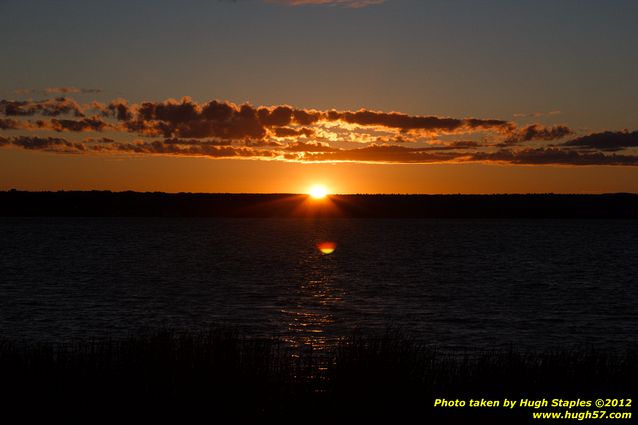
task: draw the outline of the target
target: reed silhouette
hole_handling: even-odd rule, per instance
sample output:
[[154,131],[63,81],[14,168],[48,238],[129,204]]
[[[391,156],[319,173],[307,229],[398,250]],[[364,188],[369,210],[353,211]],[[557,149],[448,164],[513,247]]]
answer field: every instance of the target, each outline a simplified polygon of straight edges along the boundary
[[433,409],[434,398],[458,399],[582,398],[631,397],[638,381],[638,354],[631,351],[614,354],[591,350],[530,353],[507,351],[455,353],[439,351],[396,330],[379,335],[353,335],[338,342],[328,351],[297,350],[276,339],[246,338],[233,329],[212,328],[206,332],[179,332],[163,330],[119,340],[96,340],[62,344],[37,344],[4,340],[0,341],[0,394],[5,414],[18,412],[24,420],[42,414],[50,423],[109,423],[118,422],[145,423],[253,423],[266,419],[287,423],[314,423],[329,420],[335,424],[374,418],[401,423],[415,417],[422,423],[464,423],[487,420],[491,423],[531,423],[531,409]]

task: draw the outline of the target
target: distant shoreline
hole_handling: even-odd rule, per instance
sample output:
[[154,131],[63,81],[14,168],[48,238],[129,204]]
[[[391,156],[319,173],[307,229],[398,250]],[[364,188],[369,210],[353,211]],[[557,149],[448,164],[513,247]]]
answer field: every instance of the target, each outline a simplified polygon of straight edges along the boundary
[[123,217],[184,217],[291,218],[304,217],[327,218],[508,218],[542,219],[561,218],[638,219],[638,195],[626,193],[581,195],[570,194],[420,195],[380,194],[370,195],[357,194],[347,195],[332,195],[323,200],[314,200],[304,194],[257,194],[189,193],[83,191],[32,192],[11,190],[0,193],[0,216]]
[[318,218],[468,218],[580,219],[638,219],[638,194],[623,193],[582,195],[578,194],[506,194],[484,195],[361,195],[332,195],[325,199],[315,200],[304,194],[251,194],[132,192],[84,191],[33,192],[12,190],[0,192],[0,217],[41,217],[45,216],[68,217],[184,217],[289,218],[313,217]]

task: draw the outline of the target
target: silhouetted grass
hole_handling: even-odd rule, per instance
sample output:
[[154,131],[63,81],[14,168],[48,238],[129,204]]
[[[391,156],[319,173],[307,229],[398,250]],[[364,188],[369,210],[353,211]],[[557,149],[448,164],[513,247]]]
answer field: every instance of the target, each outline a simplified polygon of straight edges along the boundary
[[415,414],[424,420],[419,423],[446,423],[477,419],[482,415],[494,422],[526,418],[525,412],[481,411],[433,409],[434,398],[461,399],[476,398],[497,399],[544,398],[631,397],[638,381],[638,357],[635,352],[612,354],[588,350],[541,353],[497,352],[459,354],[439,351],[396,332],[367,336],[354,335],[339,342],[327,352],[297,351],[275,339],[245,338],[232,329],[212,329],[208,332],[184,333],[165,330],[121,340],[84,341],[65,345],[29,344],[0,340],[0,394],[5,413],[12,410],[26,416],[36,415],[51,419],[51,423],[64,419],[68,423],[129,423],[254,423],[265,418],[304,423],[329,420],[333,423],[368,418],[385,418],[400,423]]

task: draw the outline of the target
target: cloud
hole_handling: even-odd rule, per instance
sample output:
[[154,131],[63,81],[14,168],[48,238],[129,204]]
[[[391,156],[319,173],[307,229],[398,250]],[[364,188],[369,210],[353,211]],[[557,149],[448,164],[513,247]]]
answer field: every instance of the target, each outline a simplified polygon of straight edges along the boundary
[[[634,148],[638,148],[638,131],[607,131],[574,138],[574,131],[566,125],[544,126],[540,124],[518,125],[510,121],[491,118],[451,117],[371,110],[305,109],[288,105],[258,106],[215,100],[197,102],[187,97],[177,100],[131,102],[126,99],[115,99],[107,103],[94,102],[81,104],[70,98],[61,96],[43,100],[0,100],[0,130],[13,136],[2,138],[1,146],[58,153],[162,155],[169,156],[199,156],[213,158],[253,158],[305,162],[433,163],[483,162],[487,163],[585,165],[638,165]],[[64,132],[70,139],[52,136]],[[46,137],[31,136],[36,130]]]
[[231,158],[236,157],[259,158],[269,158],[275,155],[272,151],[249,148],[224,145],[220,145],[214,142],[202,142],[194,144],[186,144],[186,145],[165,140],[151,141],[153,142],[140,141],[132,143],[113,143],[107,146],[104,150],[109,150],[113,153],[157,154],[162,155],[193,156],[201,156],[213,158]]
[[214,158],[231,158],[235,157],[258,158],[269,158],[275,155],[273,151],[257,149],[241,146],[231,146],[228,142],[220,141],[184,140],[170,139],[150,141],[118,142],[111,139],[87,139],[81,142],[72,142],[63,138],[49,137],[18,136],[6,138],[0,136],[0,147],[12,146],[28,150],[41,151],[53,153],[78,154],[87,154],[94,153],[163,155],[178,156],[200,156]]
[[292,6],[311,5],[340,6],[348,8],[360,8],[372,5],[380,4],[385,2],[385,0],[266,0],[267,3],[274,3]]
[[36,125],[40,128],[49,129],[57,132],[68,131],[76,132],[91,131],[101,132],[106,128],[112,127],[110,125],[99,118],[95,117],[90,118],[84,118],[80,120],[54,119],[48,120],[40,120],[36,121]]
[[93,102],[91,106],[94,109],[102,113],[103,116],[111,116],[115,118],[120,121],[128,121],[132,119],[132,113],[128,101],[125,99],[119,98],[113,100],[107,105],[97,102]]
[[553,140],[561,139],[569,135],[573,134],[573,132],[569,127],[562,125],[547,127],[537,124],[533,124],[513,131],[511,135],[505,140],[504,144],[512,144],[529,141],[536,140],[550,141]]
[[80,143],[72,142],[62,138],[44,137],[16,136],[18,137],[7,138],[3,138],[1,145],[6,146],[11,145],[25,149],[49,152],[66,153],[81,153],[85,151],[84,144]]
[[611,165],[638,166],[638,155],[595,152],[582,152],[562,149],[558,147],[543,148],[501,149],[489,152],[472,150],[482,146],[471,142],[460,142],[442,146],[408,147],[396,145],[372,145],[351,149],[344,149],[317,142],[294,142],[284,146],[257,145],[252,147],[249,141],[239,145],[227,140],[175,139],[163,139],[150,141],[140,140],[129,142],[121,142],[108,138],[95,139],[89,138],[79,142],[56,137],[43,137],[17,136],[15,137],[0,137],[0,147],[13,147],[36,151],[70,154],[117,154],[183,156],[218,158],[271,159],[301,162],[345,162],[426,164],[437,163],[464,163],[473,162],[524,165]]
[[445,153],[434,152],[429,148],[410,148],[402,146],[373,145],[362,147],[363,148],[335,150],[316,154],[312,153],[296,157],[304,161],[335,162],[339,161],[356,162],[381,163],[424,163],[445,162],[453,160],[463,155],[456,152]]
[[506,121],[500,120],[488,120],[472,118],[463,119],[432,116],[415,116],[394,112],[387,113],[362,109],[354,112],[347,111],[341,112],[334,110],[328,111],[326,114],[328,121],[335,121],[339,120],[351,124],[363,126],[376,126],[397,129],[403,132],[419,130],[427,132],[442,133],[449,133],[474,130],[494,129],[498,131],[507,131],[512,129],[512,124]]
[[491,119],[463,118],[411,115],[395,112],[385,112],[362,109],[355,111],[300,109],[288,105],[262,106],[256,107],[249,104],[237,105],[233,103],[214,100],[204,103],[198,103],[186,97],[180,100],[170,99],[163,102],[144,102],[137,104],[130,104],[124,99],[118,99],[106,104],[93,103],[93,107],[106,117],[114,118],[122,123],[122,129],[142,136],[185,137],[199,138],[218,137],[234,139],[265,139],[271,137],[310,137],[316,133],[312,126],[324,123],[338,124],[345,128],[351,127],[384,129],[391,132],[412,133],[420,133],[429,135],[452,134],[491,130],[507,134],[515,129],[515,125],[507,121]]
[[[517,130],[515,124],[504,120],[490,119],[442,117],[430,115],[410,115],[398,112],[387,112],[362,109],[355,111],[300,109],[288,105],[262,106],[257,107],[250,104],[237,105],[233,103],[214,100],[200,104],[187,97],[180,100],[171,99],[161,102],[143,102],[133,105],[125,99],[116,99],[107,104],[94,102],[89,105],[81,105],[69,98],[58,97],[51,99],[31,101],[0,100],[0,113],[8,117],[24,117],[38,115],[56,117],[60,115],[69,114],[86,119],[75,123],[69,120],[56,124],[58,131],[76,128],[80,131],[90,128],[99,131],[108,126],[97,123],[98,117],[92,117],[93,125],[87,127],[86,116],[90,110],[106,119],[117,121],[120,131],[149,137],[202,138],[254,139],[312,137],[316,132],[315,126],[323,124],[334,125],[354,137],[361,128],[392,133],[397,141],[406,141],[407,135],[432,137],[451,134],[461,134],[484,131],[491,131],[501,134],[514,134]],[[516,135],[517,139],[528,140],[535,138],[550,139],[558,134],[556,129],[550,131],[535,125]],[[571,131],[565,127],[560,127],[561,135]]]
[[628,148],[634,148],[638,147],[638,131],[630,132],[626,130],[624,131],[607,131],[588,135],[571,140],[562,144],[562,146],[583,149],[593,149],[605,151],[616,151]]
[[30,127],[27,123],[21,120],[0,118],[0,130],[8,130],[25,129],[29,129]]
[[583,153],[566,151],[556,148],[547,148],[512,150],[507,149],[487,153],[471,153],[456,151],[436,152],[428,148],[409,148],[401,146],[385,146],[373,145],[367,147],[305,156],[302,160],[311,161],[335,161],[385,163],[418,163],[423,164],[432,163],[461,162],[504,163],[520,165],[617,165],[634,166],[638,165],[638,155],[607,155],[600,153]]
[[497,152],[489,153],[478,153],[474,154],[468,159],[472,161],[493,162],[498,162],[514,164],[539,165],[629,165],[634,166],[638,165],[638,155],[607,155],[600,152],[585,152],[569,151],[557,148],[545,148],[529,149],[518,150],[520,151],[506,150],[501,150]]
[[426,148],[422,148],[425,149],[434,151],[455,150],[465,150],[469,149],[474,150],[484,147],[481,143],[473,141],[458,141],[447,144],[440,144],[429,146]]
[[60,119],[55,118],[43,120],[21,120],[10,118],[0,118],[0,130],[49,130],[59,132],[67,131],[74,132],[80,132],[91,131],[100,132],[113,127],[112,125],[104,121],[98,117],[92,117],[90,118],[83,118],[78,120]]
[[88,88],[66,87],[51,87],[46,89],[45,87],[44,92],[48,94],[97,94],[103,91],[100,89]]
[[274,129],[274,135],[278,137],[284,137],[301,136],[312,137],[314,134],[314,130],[307,128],[296,129],[288,127],[278,127]]
[[0,114],[7,116],[31,116],[36,115],[55,116],[71,114],[77,117],[84,117],[83,107],[72,99],[64,97],[55,97],[57,98],[34,101],[28,100],[24,101],[0,100]]

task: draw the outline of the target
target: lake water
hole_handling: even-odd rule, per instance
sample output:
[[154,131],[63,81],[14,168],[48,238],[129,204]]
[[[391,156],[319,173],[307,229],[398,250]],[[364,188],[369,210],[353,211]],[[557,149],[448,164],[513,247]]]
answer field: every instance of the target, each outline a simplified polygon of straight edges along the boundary
[[[0,223],[0,335],[19,339],[56,341],[77,338],[125,335],[143,329],[161,327],[200,329],[212,323],[237,325],[248,335],[281,337],[294,344],[321,347],[354,329],[383,330],[392,325],[424,341],[446,349],[491,349],[512,346],[524,349],[540,349],[591,346],[607,351],[636,346],[638,339],[638,225],[636,221],[572,220],[444,220],[133,218],[1,218]],[[336,243],[335,252],[323,255],[315,245],[326,240]]]

